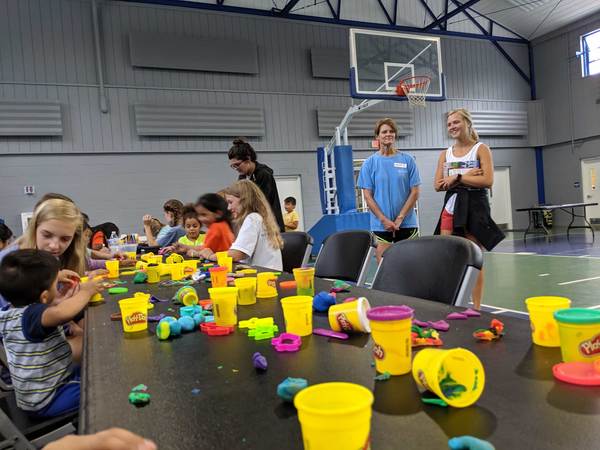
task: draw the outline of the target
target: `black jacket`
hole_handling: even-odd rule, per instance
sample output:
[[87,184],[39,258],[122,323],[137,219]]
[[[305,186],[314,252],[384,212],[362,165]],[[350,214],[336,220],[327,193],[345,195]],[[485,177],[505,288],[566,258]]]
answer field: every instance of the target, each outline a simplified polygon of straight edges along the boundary
[[[490,251],[500,242],[505,238],[504,234],[496,224],[491,217],[490,208],[486,189],[481,189],[467,188],[463,186],[459,186],[445,192],[444,207],[452,194],[457,194],[454,210],[454,217],[453,224],[454,230],[453,234],[463,236],[466,230],[475,237],[483,246],[486,250]],[[439,220],[434,234],[440,234],[440,220]]]
[[[282,206],[279,197],[275,180],[273,174],[273,170],[269,167],[256,161],[256,164],[255,170],[249,178],[252,181],[261,189],[270,205],[281,232],[285,231],[282,213]],[[239,175],[240,180],[248,178],[244,175]]]

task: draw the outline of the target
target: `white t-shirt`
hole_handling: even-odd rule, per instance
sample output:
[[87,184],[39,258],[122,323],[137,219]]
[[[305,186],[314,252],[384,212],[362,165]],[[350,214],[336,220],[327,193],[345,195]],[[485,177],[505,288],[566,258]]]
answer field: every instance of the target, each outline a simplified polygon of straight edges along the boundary
[[283,270],[281,250],[272,246],[267,237],[263,224],[263,218],[257,213],[250,213],[244,220],[237,236],[230,248],[244,253],[250,257],[240,262],[254,266],[258,266],[276,270]]
[[[446,151],[446,160],[444,164],[444,176],[451,176],[460,174],[464,174],[473,168],[480,168],[480,163],[478,159],[477,152],[482,142],[476,142],[466,155],[460,157],[456,157],[453,152],[453,146],[450,146]],[[457,194],[453,194],[448,200],[445,205],[445,209],[449,214],[453,214]]]

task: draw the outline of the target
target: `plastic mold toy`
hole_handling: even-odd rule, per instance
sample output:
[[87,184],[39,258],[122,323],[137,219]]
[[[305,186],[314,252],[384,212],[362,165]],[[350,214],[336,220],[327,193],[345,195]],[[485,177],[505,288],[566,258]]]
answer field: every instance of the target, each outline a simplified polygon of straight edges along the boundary
[[301,337],[297,335],[289,333],[282,333],[276,338],[272,338],[271,343],[277,352],[295,352],[299,350],[302,344]]

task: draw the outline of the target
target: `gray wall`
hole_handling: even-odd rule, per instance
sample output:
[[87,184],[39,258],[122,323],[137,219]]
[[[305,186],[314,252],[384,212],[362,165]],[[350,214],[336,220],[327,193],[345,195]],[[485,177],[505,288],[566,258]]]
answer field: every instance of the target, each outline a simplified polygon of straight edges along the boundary
[[[117,2],[102,2],[101,29],[109,114],[100,113],[89,0],[0,0],[0,100],[58,101],[63,105],[65,131],[63,137],[0,138],[0,215],[18,232],[19,212],[28,211],[43,192],[56,191],[71,195],[95,222],[114,220],[125,231],[139,231],[144,212],[160,216],[162,202],[172,196],[188,202],[204,192],[217,190],[236,178],[225,158],[231,139],[198,137],[156,138],[136,136],[130,111],[134,103],[249,105],[265,110],[266,136],[251,140],[261,160],[271,166],[278,175],[301,174],[307,228],[320,219],[315,148],[326,143],[317,134],[316,108],[341,108],[351,104],[346,80],[312,78],[309,48],[337,48],[347,53],[348,32],[346,27]],[[445,38],[442,46],[449,101],[429,104],[427,109],[415,110],[415,135],[400,139],[400,147],[416,155],[424,184],[421,205],[421,223],[426,234],[432,231],[442,197],[432,191],[431,184],[439,151],[449,143],[445,135],[443,113],[452,107],[465,106],[473,110],[526,110],[530,88],[488,42]],[[258,45],[259,75],[132,68],[127,45],[129,31],[150,31],[205,37],[250,40]],[[535,202],[535,161],[526,137],[498,137],[484,140],[494,149],[495,165],[511,166],[513,207]],[[527,52],[524,46],[506,45],[511,54],[526,67]],[[351,139],[358,157],[368,154],[369,138]],[[385,102],[384,110],[409,108],[404,102]],[[33,198],[23,195],[24,185],[36,185],[37,194]],[[523,218],[515,216],[515,226],[523,226]]]
[[[543,99],[544,103],[547,137],[547,145],[543,150],[546,197],[547,203],[560,203],[579,202],[584,200],[581,187],[574,187],[574,182],[581,182],[581,159],[600,156],[600,75],[583,78],[580,59],[576,57],[576,52],[580,50],[580,36],[600,28],[600,13],[536,40],[533,44],[538,98]],[[568,221],[564,214],[555,215],[556,222],[563,225]]]

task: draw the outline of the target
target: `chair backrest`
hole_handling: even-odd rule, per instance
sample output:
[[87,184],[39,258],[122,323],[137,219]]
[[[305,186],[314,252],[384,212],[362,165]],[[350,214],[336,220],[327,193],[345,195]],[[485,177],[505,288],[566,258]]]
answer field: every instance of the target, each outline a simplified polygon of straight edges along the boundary
[[327,237],[323,242],[315,263],[315,276],[323,278],[331,278],[355,282],[359,286],[363,286],[366,277],[368,265],[374,254],[376,243],[373,233],[365,230],[349,230],[335,233]]
[[305,266],[307,264],[312,248],[313,239],[307,232],[294,231],[292,232],[285,232],[281,234],[284,242],[284,246],[282,250],[283,270],[287,272],[291,273],[294,268]]
[[394,244],[385,251],[373,281],[372,288],[388,292],[417,297],[453,305],[467,305],[478,275],[483,265],[483,257],[481,249],[471,241],[457,236],[431,236],[402,241]]

